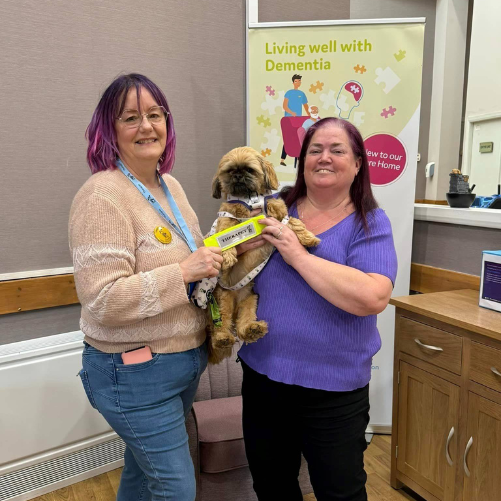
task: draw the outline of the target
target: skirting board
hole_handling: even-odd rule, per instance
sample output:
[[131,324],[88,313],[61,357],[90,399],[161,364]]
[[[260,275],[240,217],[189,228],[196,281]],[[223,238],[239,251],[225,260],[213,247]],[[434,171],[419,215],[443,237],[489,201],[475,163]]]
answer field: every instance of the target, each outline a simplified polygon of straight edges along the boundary
[[392,426],[390,425],[383,425],[371,424],[366,428],[366,433],[376,434],[387,435],[391,435],[392,431]]

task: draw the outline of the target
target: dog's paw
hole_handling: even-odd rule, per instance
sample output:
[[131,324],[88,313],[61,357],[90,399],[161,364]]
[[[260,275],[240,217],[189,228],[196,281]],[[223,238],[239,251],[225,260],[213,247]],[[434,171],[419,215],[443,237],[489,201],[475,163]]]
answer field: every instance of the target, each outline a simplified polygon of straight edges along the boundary
[[322,241],[306,228],[303,222],[296,218],[291,217],[288,223],[288,227],[294,231],[300,243],[305,247],[313,247],[318,245]]
[[268,331],[268,324],[264,321],[253,321],[246,326],[244,332],[239,336],[242,340],[248,343],[254,342],[263,337]]
[[230,357],[232,354],[232,346],[222,348],[214,347],[212,344],[212,340],[208,344],[208,362],[213,365],[221,363],[224,359]]
[[222,271],[225,271],[230,269],[236,264],[238,260],[237,253],[235,248],[232,248],[225,251],[222,253],[223,261],[221,267]]
[[287,215],[287,208],[285,204],[282,199],[270,199],[267,204],[266,213],[267,211],[267,216],[272,217],[280,221]]
[[235,342],[235,336],[230,332],[220,331],[212,335],[211,342],[213,347],[217,350],[223,350],[232,347]]
[[306,230],[304,235],[300,239],[301,244],[306,247],[314,247],[318,245],[321,241],[321,240],[312,233],[310,231]]

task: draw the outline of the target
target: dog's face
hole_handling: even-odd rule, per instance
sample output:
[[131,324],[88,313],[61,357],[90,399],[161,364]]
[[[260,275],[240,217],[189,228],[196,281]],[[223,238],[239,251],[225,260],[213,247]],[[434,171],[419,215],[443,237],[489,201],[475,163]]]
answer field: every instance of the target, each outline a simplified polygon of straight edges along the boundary
[[229,194],[239,197],[244,197],[256,193],[260,195],[264,194],[268,191],[277,189],[279,184],[275,172],[271,163],[267,161],[255,149],[248,147],[240,147],[232,150],[224,156],[219,163],[218,170],[212,182],[212,190],[214,198],[221,198],[222,193]]

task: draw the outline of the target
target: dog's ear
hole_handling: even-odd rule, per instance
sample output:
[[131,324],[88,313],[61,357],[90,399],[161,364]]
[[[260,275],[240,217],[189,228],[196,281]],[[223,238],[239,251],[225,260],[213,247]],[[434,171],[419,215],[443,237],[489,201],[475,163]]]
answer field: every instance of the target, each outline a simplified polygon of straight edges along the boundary
[[262,166],[264,174],[264,178],[265,186],[267,190],[276,190],[279,186],[279,182],[273,166],[270,162],[266,160],[263,156],[258,154],[258,158]]
[[220,199],[222,194],[221,191],[221,183],[220,183],[218,175],[215,175],[212,182],[212,194],[213,198]]

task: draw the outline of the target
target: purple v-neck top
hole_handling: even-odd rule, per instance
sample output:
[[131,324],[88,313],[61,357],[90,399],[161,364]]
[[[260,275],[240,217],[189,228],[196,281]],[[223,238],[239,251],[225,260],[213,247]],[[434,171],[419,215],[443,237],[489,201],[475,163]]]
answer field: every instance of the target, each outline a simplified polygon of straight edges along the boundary
[[[310,288],[297,271],[285,263],[280,254],[276,251],[260,274],[256,277],[254,290],[259,296],[257,315],[259,320],[267,320],[269,332],[255,343],[244,345],[239,352],[240,358],[253,369],[275,381],[312,388],[334,391],[349,391],[366,386],[370,382],[372,358],[381,347],[381,339],[376,324],[376,314],[362,317],[351,314],[334,306]],[[324,259],[358,269],[366,273],[375,273],[387,276],[394,284],[397,271],[397,260],[390,222],[383,209],[376,209],[368,215],[369,234],[365,233],[363,226],[354,213],[320,235],[321,243],[315,248],[309,249],[310,253]],[[298,215],[294,205],[289,212],[293,217]]]

